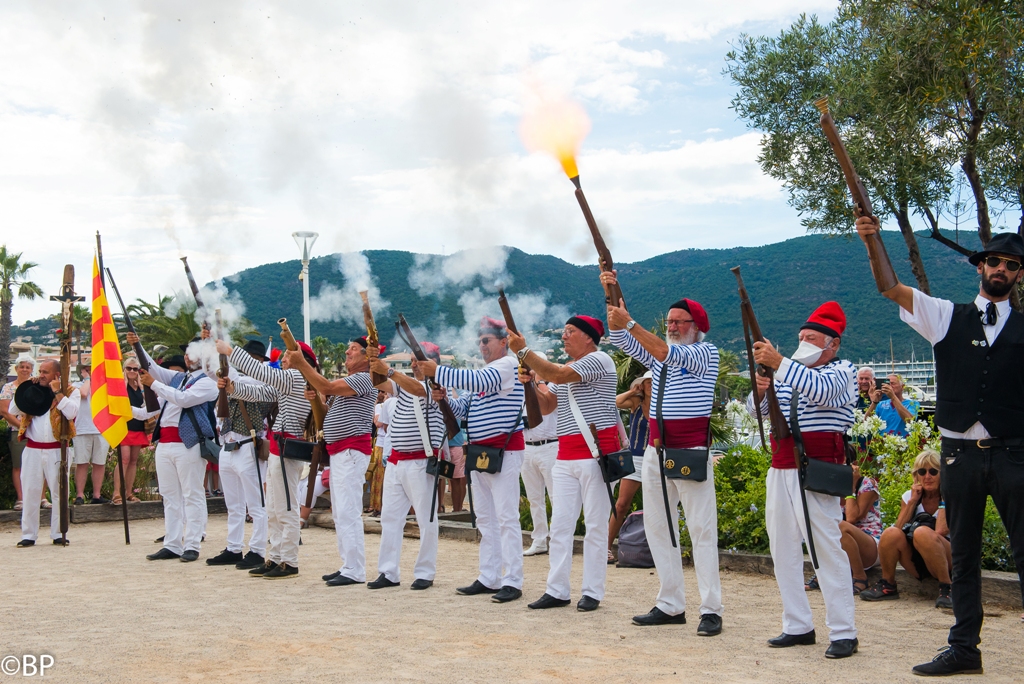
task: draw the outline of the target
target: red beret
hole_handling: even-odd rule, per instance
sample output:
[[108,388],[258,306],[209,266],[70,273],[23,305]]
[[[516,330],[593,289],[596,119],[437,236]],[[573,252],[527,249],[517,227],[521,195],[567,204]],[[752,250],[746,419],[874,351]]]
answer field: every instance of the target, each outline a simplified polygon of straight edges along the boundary
[[270,358],[271,362],[276,362],[280,359],[282,352],[279,348],[272,348],[270,354]]
[[319,366],[317,358],[311,347],[303,341],[297,341],[297,344],[303,353],[311,363],[314,366],[318,368]]
[[440,359],[440,350],[439,346],[428,341],[420,342],[420,346],[424,353],[429,357],[433,357],[436,359]]
[[507,337],[507,331],[506,324],[502,321],[485,316],[481,320],[479,328],[479,334],[494,334],[500,337]]
[[592,338],[596,346],[600,343],[600,339],[604,334],[605,330],[602,322],[598,319],[584,315],[577,315],[568,319],[566,325],[573,325]]
[[699,331],[706,334],[710,328],[708,316],[703,306],[694,300],[684,298],[673,304],[669,308],[676,308],[685,310],[690,313]]
[[846,324],[846,317],[840,305],[834,301],[828,301],[817,308],[800,329],[811,329],[833,337],[841,337],[845,330]]

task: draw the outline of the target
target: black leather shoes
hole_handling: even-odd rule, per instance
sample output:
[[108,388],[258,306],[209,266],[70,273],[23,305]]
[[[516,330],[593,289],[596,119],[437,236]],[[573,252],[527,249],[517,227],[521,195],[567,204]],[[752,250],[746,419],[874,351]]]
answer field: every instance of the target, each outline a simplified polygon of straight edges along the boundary
[[648,614],[634,616],[632,619],[633,625],[644,626],[650,626],[672,624],[686,624],[685,611],[677,615],[670,615],[661,610],[657,607],[653,607]]
[[855,638],[853,639],[843,639],[832,641],[825,653],[825,657],[834,659],[850,657],[858,651],[859,640]]
[[366,584],[368,589],[376,589],[399,586],[401,582],[393,582],[386,577],[382,572],[377,579]]
[[475,580],[470,586],[462,587],[456,589],[457,593],[464,595],[495,594],[499,592],[500,589],[494,589],[484,586],[479,580]]
[[982,662],[980,656],[969,656],[951,646],[945,648],[930,662],[915,666],[912,670],[913,674],[921,676],[946,676],[956,674],[983,674]]
[[546,593],[537,600],[527,605],[529,609],[544,609],[568,606],[571,600],[567,599],[557,599]]
[[816,642],[815,632],[813,630],[807,633],[799,635],[792,635],[784,633],[777,637],[768,640],[768,646],[775,648],[783,648],[800,645],[814,645]]
[[433,584],[433,580],[429,580],[421,578],[414,580],[410,586],[411,590],[424,590],[431,587]]
[[349,577],[342,575],[338,572],[330,579],[326,580],[326,586],[347,586],[351,585],[364,584],[364,582],[358,581]]
[[232,565],[242,562],[244,557],[242,553],[238,552],[231,552],[227,549],[225,549],[215,557],[206,559],[206,564],[211,566]]
[[26,548],[31,547],[35,545],[35,540],[26,539],[22,539],[15,545],[19,548]]
[[70,540],[66,539],[53,539],[52,542],[53,545],[62,546],[70,546]]
[[253,577],[261,577],[271,570],[277,567],[277,563],[268,560],[261,566],[249,570],[249,575]]
[[294,578],[298,576],[299,571],[297,567],[282,562],[271,568],[261,576],[264,578],[272,580]]
[[599,607],[600,601],[592,597],[585,595],[584,594],[577,604],[577,610],[580,612],[590,612],[595,610]]
[[250,570],[263,567],[265,565],[265,561],[264,557],[253,551],[248,551],[239,563],[235,563],[235,568],[239,570]]
[[165,540],[165,536],[162,536],[154,540],[154,543],[159,544],[163,544]]
[[322,576],[322,580],[328,582],[336,578],[341,574],[340,570],[332,573],[326,574]]
[[697,631],[698,636],[715,636],[720,634],[722,630],[722,618],[716,614],[702,614]]
[[504,603],[516,600],[522,597],[522,590],[509,586],[504,586],[490,599],[496,603]]
[[180,558],[181,562],[193,562],[199,559],[199,555],[198,551],[192,550],[187,550],[182,553]]
[[162,548],[157,552],[147,555],[146,558],[151,561],[176,559],[180,558],[179,554],[173,552],[166,548]]

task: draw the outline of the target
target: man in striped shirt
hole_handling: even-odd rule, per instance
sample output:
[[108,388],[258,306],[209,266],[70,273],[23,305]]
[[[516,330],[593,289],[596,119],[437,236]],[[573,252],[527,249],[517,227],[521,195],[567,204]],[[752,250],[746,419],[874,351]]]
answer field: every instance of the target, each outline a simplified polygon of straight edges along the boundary
[[[365,336],[351,341],[346,350],[345,365],[348,376],[332,381],[325,378],[305,360],[299,351],[291,351],[284,354],[289,364],[300,372],[312,388],[327,399],[328,409],[324,422],[323,430],[329,461],[329,487],[339,555],[344,563],[339,570],[324,576],[327,586],[342,586],[366,583],[364,531],[361,515],[363,487],[372,449],[372,426],[377,394],[369,373],[368,343]],[[381,344],[377,352],[384,351]]]
[[[798,418],[807,457],[838,463],[845,463],[844,433],[852,424],[857,394],[856,369],[849,361],[839,359],[837,354],[846,324],[845,314],[836,302],[827,302],[820,306],[800,329],[799,346],[791,358],[784,358],[767,340],[754,343],[754,362],[775,370],[774,386],[783,414],[788,418],[794,389],[799,392]],[[800,484],[792,437],[779,442],[772,438],[772,463],[767,475],[766,522],[775,572],[783,604],[783,634],[767,641],[772,648],[816,643],[812,612],[804,588],[802,543],[806,541],[805,520],[801,502]],[[806,502],[819,566],[817,575],[825,603],[831,643],[825,654],[829,658],[845,658],[857,652],[858,644],[848,558],[842,548],[839,526],[842,516],[839,498],[806,490]],[[754,408],[753,392],[747,400],[748,412],[768,415],[768,379],[757,374],[756,379],[761,406]]]
[[[666,316],[666,340],[662,339],[635,323],[624,306],[607,306],[611,342],[652,371],[651,419],[649,425],[650,440],[644,456],[642,484],[649,514],[644,517],[646,535],[661,583],[656,605],[648,614],[633,617],[633,623],[640,625],[685,624],[685,591],[680,552],[670,539],[679,535],[677,507],[681,502],[693,549],[694,564],[701,596],[699,636],[719,635],[722,628],[722,609],[718,554],[717,510],[713,469],[710,457],[710,421],[719,367],[719,353],[715,346],[703,341],[709,329],[709,320],[704,308],[695,300],[681,299],[670,306]],[[684,479],[663,479],[655,443],[660,437],[665,448],[698,450],[708,459],[708,477],[702,482]],[[657,512],[654,502],[664,500],[663,483],[668,496],[671,521]],[[615,273],[601,273],[602,284],[615,284]],[[659,406],[666,435],[661,436],[657,413]]]
[[[479,472],[474,476],[476,525],[481,535],[478,578],[471,584],[456,590],[462,595],[492,594],[492,601],[500,603],[518,599],[522,596],[523,574],[522,530],[519,515],[519,479],[525,445],[519,418],[522,414],[524,390],[518,379],[516,359],[508,353],[508,334],[504,322],[485,317],[479,327],[478,346],[486,365],[482,370],[459,369],[427,363],[422,364],[423,372],[443,386],[467,390],[451,402],[453,411],[460,420],[466,421],[469,444],[505,449],[500,473]],[[467,467],[473,466],[467,458]]]
[[[553,363],[528,348],[523,337],[510,332],[510,348],[532,369],[535,375],[551,383],[547,388],[538,387],[538,396],[543,414],[557,410],[558,455],[552,471],[552,514],[549,545],[550,565],[546,591],[530,608],[541,609],[565,606],[570,603],[570,577],[574,531],[582,507],[586,526],[584,545],[582,596],[576,607],[580,611],[594,611],[604,597],[606,576],[607,522],[612,508],[597,458],[599,445],[601,454],[619,450],[618,419],[615,404],[617,382],[614,363],[608,354],[597,349],[605,328],[598,319],[578,314],[567,321],[562,336],[564,350],[573,361],[564,365]],[[598,443],[594,442],[589,426],[596,427]]]
[[[277,392],[278,414],[268,438],[271,456],[268,462],[266,480],[267,484],[268,544],[266,565],[248,571],[252,575],[272,579],[294,578],[298,573],[298,550],[300,538],[300,522],[298,496],[298,483],[301,472],[301,464],[281,457],[281,446],[286,439],[302,439],[311,413],[310,401],[306,398],[306,384],[301,373],[290,365],[286,358],[281,357],[281,368],[275,368],[252,357],[244,350],[218,341],[218,352],[228,352],[230,364],[240,372],[273,388]],[[259,400],[258,395],[246,393],[246,385],[235,385],[235,398],[248,401]],[[311,348],[300,340],[299,346],[306,361],[316,367],[317,359]]]
[[[381,514],[381,538],[378,559],[379,578],[366,584],[369,589],[378,589],[400,585],[400,555],[405,524],[410,505],[414,510],[420,537],[419,552],[414,568],[414,580],[409,587],[414,590],[424,590],[432,586],[435,577],[438,543],[438,517],[432,514],[432,500],[435,489],[433,476],[427,473],[427,459],[437,456],[447,443],[445,424],[438,402],[448,396],[443,388],[428,390],[423,369],[426,362],[412,361],[413,377],[397,373],[371,351],[370,367],[372,371],[390,378],[384,386],[396,399],[387,427],[392,449],[384,475]],[[439,347],[429,342],[420,342],[421,347],[432,364],[440,360]]]

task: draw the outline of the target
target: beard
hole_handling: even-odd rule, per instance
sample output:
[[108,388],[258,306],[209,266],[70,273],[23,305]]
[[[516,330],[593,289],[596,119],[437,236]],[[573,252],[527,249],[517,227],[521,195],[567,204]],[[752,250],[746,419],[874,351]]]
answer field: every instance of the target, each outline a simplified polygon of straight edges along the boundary
[[673,345],[689,345],[697,342],[699,331],[694,329],[688,334],[683,334],[666,332],[665,339],[668,344]]
[[982,277],[982,288],[985,293],[994,297],[1002,297],[1008,294],[1015,285],[1010,280],[1000,281],[993,281],[983,270]]

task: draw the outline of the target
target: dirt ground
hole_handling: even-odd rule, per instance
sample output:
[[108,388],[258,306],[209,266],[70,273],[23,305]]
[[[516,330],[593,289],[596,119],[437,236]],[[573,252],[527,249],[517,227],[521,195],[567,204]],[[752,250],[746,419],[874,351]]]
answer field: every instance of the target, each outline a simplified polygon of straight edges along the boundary
[[[119,522],[71,526],[69,548],[52,547],[45,536],[36,548],[15,549],[21,531],[14,525],[0,526],[0,563],[5,579],[0,590],[0,656],[47,653],[56,660],[46,677],[52,681],[101,682],[327,682],[428,681],[440,683],[493,681],[637,681],[802,682],[833,681],[884,682],[917,681],[909,667],[929,659],[943,643],[953,616],[918,598],[872,604],[856,601],[861,653],[837,662],[822,657],[828,641],[820,592],[810,595],[818,629],[818,646],[769,650],[764,640],[781,632],[781,605],[773,577],[723,572],[724,633],[715,639],[696,636],[699,600],[692,568],[686,568],[690,623],[653,629],[631,626],[630,616],[650,610],[659,586],[654,570],[609,568],[608,593],[599,610],[585,615],[570,608],[531,612],[525,604],[543,594],[548,556],[526,558],[524,599],[505,605],[492,604],[487,597],[461,597],[454,590],[476,578],[477,544],[441,539],[436,584],[422,593],[408,590],[418,541],[407,538],[403,548],[401,587],[370,592],[362,585],[329,589],[319,577],[339,567],[333,530],[313,528],[303,532],[299,579],[276,581],[253,579],[231,567],[207,567],[203,561],[223,548],[227,525],[223,515],[211,517],[200,561],[188,565],[175,561],[147,562],[143,556],[160,548],[151,541],[163,533],[162,519],[132,523],[133,544],[125,547]],[[1017,610],[987,609],[982,645],[987,682],[1020,682],[1024,664],[1024,628]],[[368,574],[374,577],[379,535],[367,535]],[[582,557],[574,557],[574,600],[578,598]]]

